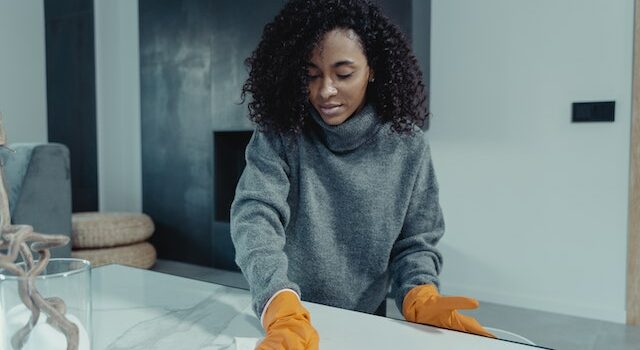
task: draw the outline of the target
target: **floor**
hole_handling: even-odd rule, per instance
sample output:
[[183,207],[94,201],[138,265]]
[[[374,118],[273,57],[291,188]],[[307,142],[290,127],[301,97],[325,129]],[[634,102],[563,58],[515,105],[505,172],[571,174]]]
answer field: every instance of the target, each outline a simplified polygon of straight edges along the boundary
[[[640,327],[564,315],[496,304],[481,301],[481,308],[466,313],[478,319],[484,326],[507,331],[525,337],[539,346],[560,350],[640,350]],[[247,282],[240,273],[221,270],[178,262],[163,260],[158,260],[153,270],[185,277],[214,282],[225,285],[242,288],[248,288]],[[389,300],[387,304],[387,313],[388,317],[403,319],[393,301]]]

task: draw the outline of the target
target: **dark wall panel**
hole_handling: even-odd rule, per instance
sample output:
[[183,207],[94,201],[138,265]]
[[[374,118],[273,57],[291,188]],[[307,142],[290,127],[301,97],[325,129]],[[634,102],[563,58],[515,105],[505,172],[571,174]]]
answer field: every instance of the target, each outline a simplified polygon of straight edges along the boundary
[[240,87],[246,76],[242,61],[255,46],[264,24],[275,15],[282,1],[221,1],[179,0],[173,1],[139,0],[140,23],[141,73],[143,208],[156,222],[157,228],[154,241],[160,257],[205,265],[212,265],[213,185],[212,165],[213,151],[212,131],[217,128],[247,128],[242,106],[234,105],[239,99]]
[[45,0],[46,71],[47,81],[48,133],[50,141],[64,144],[69,148],[71,169],[73,212],[98,210],[98,186],[97,161],[95,79],[93,2],[80,0]]
[[156,225],[156,231],[153,238],[159,257],[169,259],[209,265],[208,247],[211,241],[209,233],[211,224],[211,186],[210,138],[210,80],[211,49],[207,40],[212,33],[213,2],[197,1],[170,1],[140,0],[139,5],[140,25],[142,140],[143,211],[152,217]]
[[375,0],[374,2],[382,9],[384,14],[395,24],[400,28],[410,42],[412,38],[412,0]]

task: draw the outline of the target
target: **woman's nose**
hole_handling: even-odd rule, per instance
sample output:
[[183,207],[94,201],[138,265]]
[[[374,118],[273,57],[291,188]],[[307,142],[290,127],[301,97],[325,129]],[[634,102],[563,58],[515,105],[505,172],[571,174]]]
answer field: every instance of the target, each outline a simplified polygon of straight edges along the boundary
[[337,90],[330,79],[325,79],[322,84],[321,90],[320,92],[322,99],[326,99],[337,94]]

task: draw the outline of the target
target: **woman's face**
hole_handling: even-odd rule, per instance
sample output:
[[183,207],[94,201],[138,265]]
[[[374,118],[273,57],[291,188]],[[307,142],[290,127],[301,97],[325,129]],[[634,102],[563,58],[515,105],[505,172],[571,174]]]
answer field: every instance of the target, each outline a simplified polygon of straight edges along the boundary
[[312,53],[308,68],[309,86],[309,100],[325,122],[330,125],[340,125],[356,112],[360,110],[365,102],[365,96],[368,83],[373,73],[369,67],[367,59],[363,52],[358,36],[352,30],[342,29],[336,29],[326,33]]

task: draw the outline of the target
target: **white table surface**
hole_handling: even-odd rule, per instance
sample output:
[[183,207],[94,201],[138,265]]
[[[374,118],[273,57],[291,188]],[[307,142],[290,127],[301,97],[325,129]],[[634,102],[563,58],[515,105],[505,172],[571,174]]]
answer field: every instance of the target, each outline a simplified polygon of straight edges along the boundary
[[[93,348],[97,350],[214,349],[236,349],[235,337],[258,338],[264,336],[259,321],[251,310],[250,295],[248,291],[162,273],[115,265],[109,265],[92,269],[92,284],[93,322],[92,328]],[[313,323],[320,335],[320,349],[423,349],[530,350],[537,347],[488,338],[345,310],[313,303],[305,302],[305,306],[310,311]]]

